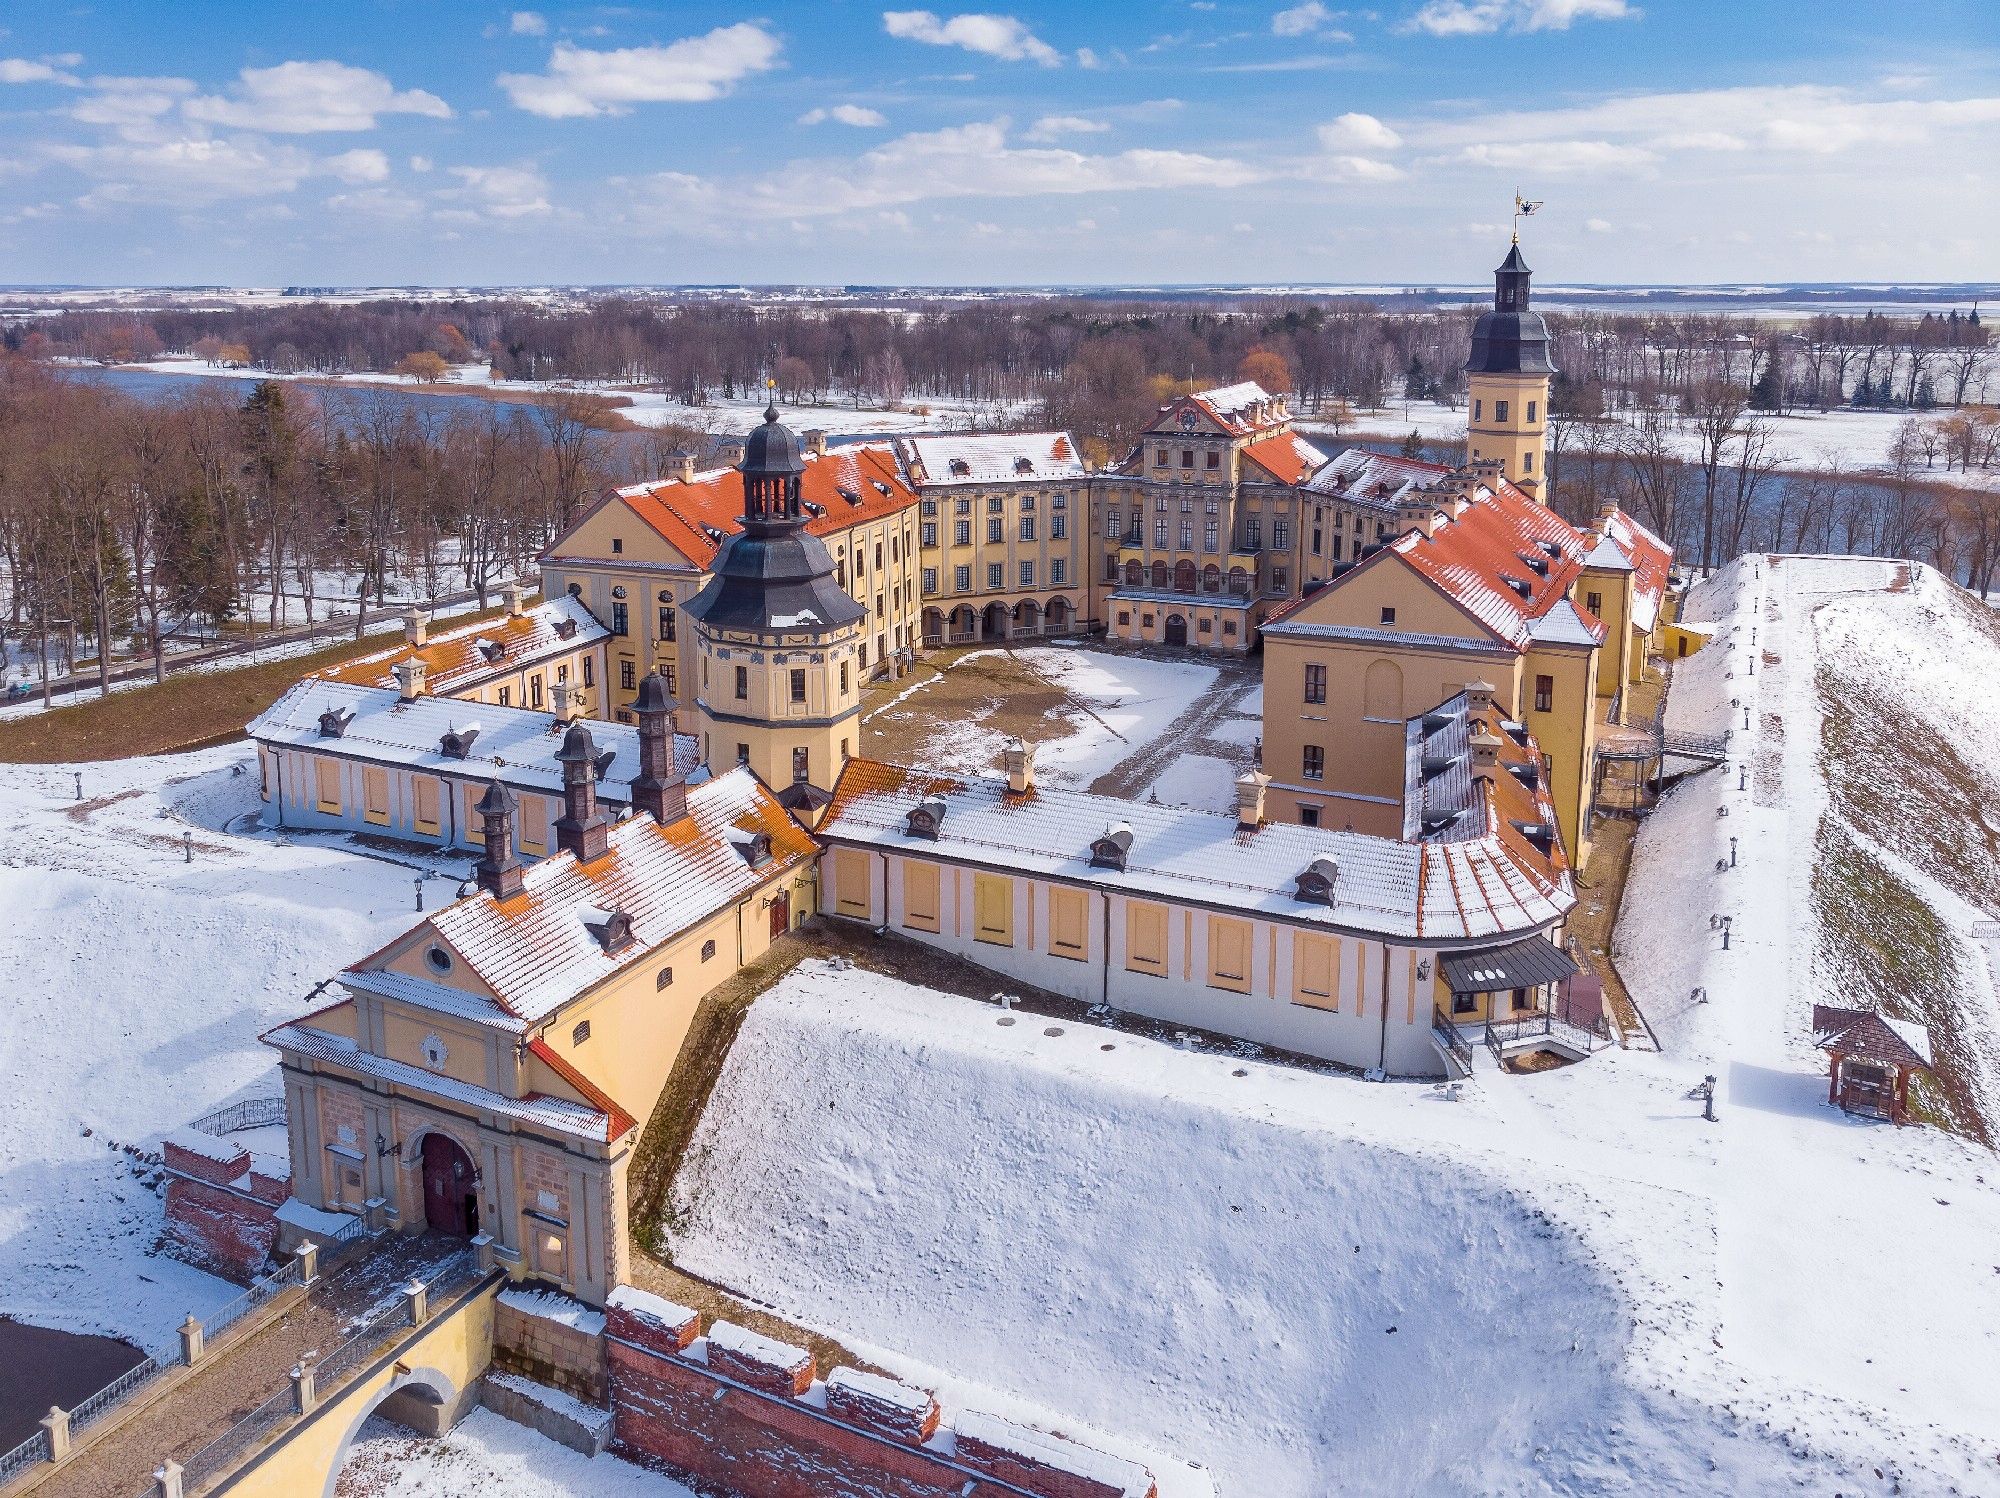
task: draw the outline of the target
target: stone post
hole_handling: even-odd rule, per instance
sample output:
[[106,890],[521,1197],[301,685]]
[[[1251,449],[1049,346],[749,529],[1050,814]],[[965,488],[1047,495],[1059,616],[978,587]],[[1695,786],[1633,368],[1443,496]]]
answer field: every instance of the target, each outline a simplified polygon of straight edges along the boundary
[[402,1288],[409,1316],[409,1324],[413,1327],[421,1327],[428,1320],[428,1287],[419,1279],[413,1276]]
[[367,1231],[372,1235],[378,1234],[384,1230],[384,1216],[387,1203],[385,1198],[378,1196],[368,1198],[364,1204],[364,1224]]
[[184,1498],[183,1475],[182,1467],[170,1459],[154,1472],[154,1486],[152,1498]]
[[39,1422],[44,1432],[46,1448],[46,1460],[52,1463],[62,1462],[70,1451],[70,1415],[58,1407],[52,1406],[49,1411]]
[[302,1416],[312,1413],[318,1403],[313,1368],[302,1360],[290,1370],[295,1413]]
[[200,1360],[204,1351],[204,1325],[189,1312],[179,1329],[183,1361],[188,1366],[192,1366]]
[[475,1251],[478,1270],[482,1275],[491,1272],[495,1264],[493,1249],[493,1239],[490,1234],[482,1233],[470,1239],[471,1245]]
[[299,1281],[301,1285],[309,1287],[317,1282],[319,1275],[317,1262],[319,1247],[318,1243],[308,1240],[300,1244],[294,1251],[299,1270]]

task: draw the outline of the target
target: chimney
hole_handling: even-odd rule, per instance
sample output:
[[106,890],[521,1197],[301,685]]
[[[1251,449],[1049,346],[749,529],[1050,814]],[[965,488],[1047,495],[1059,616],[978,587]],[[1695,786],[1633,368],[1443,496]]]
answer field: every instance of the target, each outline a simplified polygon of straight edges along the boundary
[[559,848],[573,853],[580,863],[590,863],[607,851],[610,820],[598,807],[596,787],[596,749],[588,729],[578,722],[569,728],[556,758],[562,768],[565,811],[555,824]]
[[685,484],[693,482],[696,470],[695,459],[693,454],[684,450],[678,450],[670,456],[668,466],[668,476],[678,482]]
[[1416,490],[1398,505],[1397,522],[1400,529],[1406,532],[1413,529],[1417,530],[1427,537],[1432,534],[1435,520],[1435,507],[1426,490]]
[[722,464],[729,467],[737,467],[742,464],[745,454],[744,443],[740,440],[724,441],[719,447],[717,455]]
[[427,693],[427,664],[422,659],[414,658],[396,663],[393,673],[397,681],[401,702],[413,702]]
[[1034,776],[1035,748],[1017,738],[1010,741],[1003,752],[1003,763],[1008,780],[1007,793],[1008,797],[1024,797],[1033,793],[1035,787]]
[[427,616],[413,605],[403,615],[404,632],[406,644],[413,647],[423,647],[427,642]]
[[1470,740],[1473,766],[1476,777],[1491,779],[1498,765],[1502,741],[1499,737],[1482,727]]
[[525,590],[518,581],[511,581],[501,589],[507,616],[511,618],[521,617],[524,611]]
[[808,429],[803,434],[807,451],[814,456],[825,456],[827,449],[827,435],[824,429]]
[[640,774],[631,783],[634,810],[648,814],[663,824],[678,820],[685,812],[685,784],[674,765],[674,740],[672,724],[675,707],[662,675],[655,671],[644,678],[631,708],[638,720]]
[[552,684],[551,693],[553,717],[558,725],[566,726],[584,716],[584,694],[581,686],[566,680],[558,680]]
[[1469,717],[1485,722],[1491,715],[1496,687],[1483,679],[1479,679],[1466,685],[1464,691],[1467,701]]
[[483,820],[484,851],[475,871],[478,886],[500,900],[508,899],[522,890],[522,868],[514,848],[514,814],[517,806],[516,797],[496,778],[474,808]]
[[1252,770],[1237,778],[1235,782],[1238,830],[1244,832],[1254,831],[1264,825],[1266,792],[1272,777],[1260,771]]
[[1617,518],[1620,512],[1620,506],[1615,498],[1608,498],[1601,502],[1597,513],[1598,529],[1602,529],[1608,526],[1609,522]]

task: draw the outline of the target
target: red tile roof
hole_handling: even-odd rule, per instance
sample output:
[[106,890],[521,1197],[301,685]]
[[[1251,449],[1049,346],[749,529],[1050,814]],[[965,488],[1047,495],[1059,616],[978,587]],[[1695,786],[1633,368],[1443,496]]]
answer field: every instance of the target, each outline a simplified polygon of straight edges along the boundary
[[1634,571],[1633,626],[1643,632],[1650,633],[1657,619],[1673,564],[1673,551],[1661,538],[1624,511],[1616,510],[1602,517],[1597,528],[1617,549]]
[[[607,1142],[613,1142],[635,1126],[636,1120],[571,1064],[538,1037],[528,1043],[527,1050],[607,1117]],[[539,1098],[544,1094],[530,1094],[530,1098]]]
[[[806,529],[824,539],[853,526],[901,511],[917,501],[888,446],[868,444],[833,449],[821,456],[808,452],[801,490],[811,516]],[[744,504],[743,481],[739,469],[725,468],[697,474],[691,482],[663,480],[616,490],[604,502],[621,497],[637,516],[697,567],[707,568],[725,538],[739,531]],[[562,557],[566,536],[550,546],[547,557]]]
[[[1300,485],[1327,462],[1327,456],[1303,438],[1287,431],[1248,443],[1241,450],[1241,456],[1278,482],[1289,485]],[[1255,474],[1245,476],[1255,480]]]
[[[517,616],[503,617],[432,634],[422,647],[404,643],[316,673],[311,678],[372,687],[396,687],[395,666],[416,657],[425,661],[427,690],[434,696],[449,697],[488,677],[511,673],[537,661],[557,658],[609,637],[608,633],[578,600],[565,596],[540,602]],[[482,648],[490,643],[498,652]]]

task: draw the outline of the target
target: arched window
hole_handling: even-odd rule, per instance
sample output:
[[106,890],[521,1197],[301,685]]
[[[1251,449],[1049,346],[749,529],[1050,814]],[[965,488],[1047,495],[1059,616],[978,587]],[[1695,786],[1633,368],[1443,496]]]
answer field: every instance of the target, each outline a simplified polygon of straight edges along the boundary
[[1151,567],[1151,581],[1154,588],[1165,589],[1169,584],[1169,567],[1164,561],[1156,561]]
[[1184,592],[1194,592],[1196,588],[1196,569],[1193,561],[1185,559],[1176,564],[1174,571],[1174,586],[1176,590]]
[[1135,559],[1127,562],[1125,566],[1125,585],[1136,587],[1142,585],[1144,578],[1144,568],[1142,563]]
[[1212,563],[1205,566],[1202,577],[1203,591],[1210,593],[1219,593],[1221,589],[1221,570],[1219,565]]

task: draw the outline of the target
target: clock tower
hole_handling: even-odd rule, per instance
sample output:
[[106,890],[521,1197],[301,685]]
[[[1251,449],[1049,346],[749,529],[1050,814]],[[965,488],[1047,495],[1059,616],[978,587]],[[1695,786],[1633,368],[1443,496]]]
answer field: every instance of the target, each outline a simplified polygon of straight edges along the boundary
[[712,566],[711,580],[683,606],[695,629],[699,670],[696,720],[702,755],[714,774],[745,763],[777,793],[780,801],[811,824],[825,805],[846,757],[859,752],[861,674],[858,661],[866,611],[835,581],[833,560],[824,543],[809,532],[800,487],[806,464],[799,439],[782,424],[774,402],[744,445],[742,529],[723,545]]
[[1549,336],[1541,315],[1530,308],[1530,273],[1516,241],[1495,275],[1496,285],[1493,309],[1482,314],[1474,327],[1468,365],[1468,460],[1500,459],[1505,477],[1533,498],[1544,499],[1547,408],[1550,376],[1555,372],[1549,354]]

